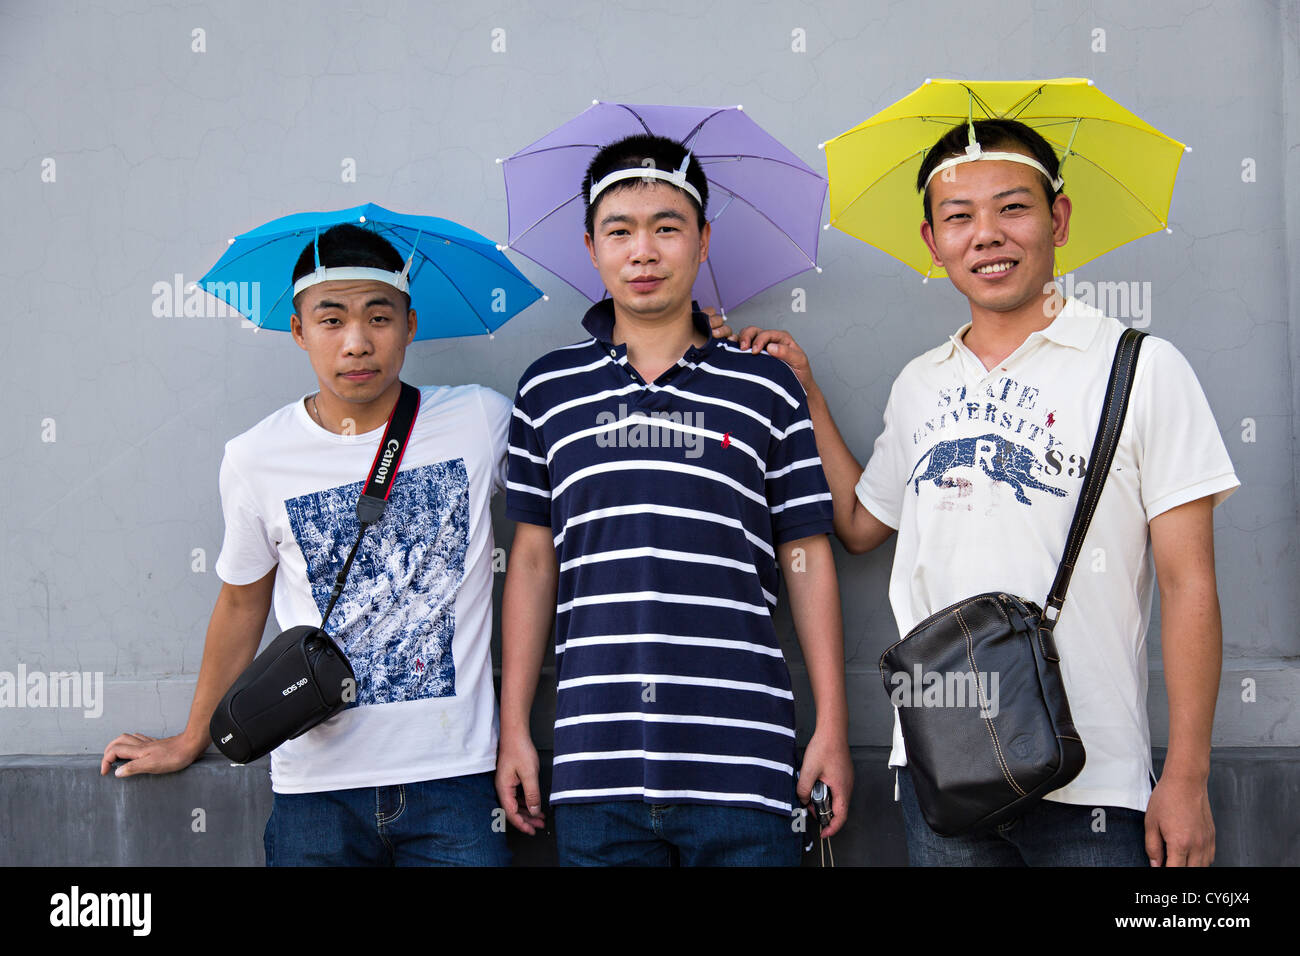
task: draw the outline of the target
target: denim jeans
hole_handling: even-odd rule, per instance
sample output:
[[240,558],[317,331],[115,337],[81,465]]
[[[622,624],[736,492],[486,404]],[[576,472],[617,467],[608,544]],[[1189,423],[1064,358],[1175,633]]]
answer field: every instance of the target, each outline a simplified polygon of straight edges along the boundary
[[697,804],[653,804],[635,800],[598,803],[563,803],[552,806],[561,866],[798,866],[801,858],[801,838],[792,815],[741,807]]
[[406,866],[433,865],[504,866],[510,861],[504,834],[504,816],[498,812],[492,771],[478,774],[397,785],[297,794],[273,794],[273,809],[265,830],[264,841],[267,866]]
[[993,828],[956,837],[941,837],[928,826],[920,809],[907,767],[898,768],[899,797],[902,805],[910,866],[1150,866],[1145,849],[1144,812],[1124,807],[1096,807],[1041,800],[1021,816]]

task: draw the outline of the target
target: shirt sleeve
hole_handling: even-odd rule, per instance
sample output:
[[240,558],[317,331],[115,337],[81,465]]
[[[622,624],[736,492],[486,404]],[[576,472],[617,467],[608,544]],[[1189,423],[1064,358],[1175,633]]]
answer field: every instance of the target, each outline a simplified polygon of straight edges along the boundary
[[487,423],[487,432],[491,447],[493,470],[492,494],[505,491],[507,478],[507,452],[512,414],[512,403],[508,398],[489,388],[479,388],[479,396]]
[[831,497],[818,452],[805,392],[795,376],[781,363],[782,374],[778,382],[790,395],[797,397],[797,406],[793,407],[786,401],[778,399],[771,423],[779,435],[775,436],[770,447],[765,475],[765,490],[772,521],[772,541],[777,544],[833,531],[833,519]]
[[855,488],[859,502],[877,519],[896,531],[900,524],[903,498],[908,480],[907,464],[896,422],[895,404],[898,388],[897,380],[891,391],[884,415],[884,428],[875,441],[871,456]]
[[247,585],[259,580],[278,564],[278,550],[268,536],[265,523],[257,511],[256,502],[246,482],[237,470],[228,445],[220,467],[219,483],[225,527],[221,551],[214,565],[214,569],[221,580],[232,585]]
[[1211,496],[1213,507],[1220,504],[1240,485],[1207,399],[1195,374],[1185,357],[1170,342],[1150,337],[1143,343],[1128,412],[1133,417],[1142,502],[1148,521],[1165,511],[1202,497]]
[[506,515],[510,520],[551,527],[551,493],[550,478],[542,436],[529,414],[527,400],[517,391],[510,419],[506,487]]

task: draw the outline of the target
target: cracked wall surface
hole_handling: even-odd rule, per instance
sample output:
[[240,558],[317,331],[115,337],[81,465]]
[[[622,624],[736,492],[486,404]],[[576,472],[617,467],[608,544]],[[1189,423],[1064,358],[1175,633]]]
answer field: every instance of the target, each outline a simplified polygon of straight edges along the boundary
[[[508,155],[580,112],[592,101],[739,104],[815,169],[826,169],[817,145],[915,88],[926,78],[1090,77],[1112,98],[1195,149],[1181,165],[1168,233],[1140,239],[1078,270],[1077,280],[1151,283],[1150,333],[1170,339],[1189,358],[1209,398],[1243,487],[1214,514],[1226,657],[1214,739],[1225,746],[1300,745],[1300,587],[1296,541],[1300,343],[1294,263],[1300,258],[1300,5],[1296,3],[1003,2],[992,19],[982,4],[604,2],[599,3],[337,3],[311,17],[263,3],[6,4],[0,8],[0,148],[5,224],[0,233],[4,414],[0,498],[0,670],[102,672],[102,715],[66,707],[0,708],[0,754],[95,754],[124,729],[166,736],[183,728],[218,582],[212,569],[223,535],[216,476],[225,441],[315,386],[310,367],[286,335],[244,328],[236,318],[157,314],[155,284],[196,280],[223,252],[228,238],[278,215],[366,203],[447,217],[504,242],[507,199],[496,158]],[[850,448],[864,460],[878,431],[890,384],[904,363],[966,322],[964,302],[944,281],[925,284],[893,259],[833,229],[821,235],[820,274],[807,273],[772,288],[733,313],[736,323],[790,328],[809,354]],[[513,262],[548,294],[494,336],[418,343],[408,354],[405,378],[418,383],[482,383],[511,396],[521,370],[545,350],[577,340],[584,299],[518,255]],[[845,615],[854,746],[887,744],[891,716],[875,664],[896,630],[885,596],[893,545],[861,558],[836,550]],[[1163,744],[1167,723],[1158,649],[1152,663],[1150,709],[1156,744]],[[777,621],[798,682],[806,685],[785,607]],[[497,544],[508,548],[513,529],[494,505]],[[791,312],[794,289],[805,290],[807,312]],[[348,158],[358,170],[353,183],[339,172]]]

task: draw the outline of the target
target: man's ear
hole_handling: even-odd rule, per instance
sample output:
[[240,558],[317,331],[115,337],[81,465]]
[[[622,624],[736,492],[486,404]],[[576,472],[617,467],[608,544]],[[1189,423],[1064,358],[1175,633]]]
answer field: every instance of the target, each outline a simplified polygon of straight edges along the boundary
[[938,267],[943,269],[944,265],[939,256],[933,235],[933,229],[931,225],[928,221],[923,220],[920,227],[920,234],[928,249],[931,255],[933,264]]
[[295,311],[290,318],[290,330],[295,343],[304,350],[307,350],[302,328],[302,321],[299,315]]
[[1054,199],[1051,209],[1054,241],[1055,247],[1062,247],[1068,242],[1069,234],[1069,222],[1072,211],[1072,203],[1068,196],[1062,193]]
[[711,234],[711,223],[706,221],[700,235],[700,255],[699,259],[702,264],[707,259]]
[[584,241],[593,266],[598,269],[598,267],[594,251],[594,243],[590,233],[584,233]]
[[417,315],[415,309],[409,309],[408,314],[408,337],[405,344],[409,346],[412,342],[415,336],[417,328]]

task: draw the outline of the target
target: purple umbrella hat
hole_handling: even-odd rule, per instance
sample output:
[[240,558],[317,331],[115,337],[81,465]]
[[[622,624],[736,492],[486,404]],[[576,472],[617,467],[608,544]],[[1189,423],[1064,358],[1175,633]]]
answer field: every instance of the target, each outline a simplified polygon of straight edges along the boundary
[[596,102],[582,114],[502,161],[507,193],[509,246],[538,263],[595,302],[607,294],[584,246],[584,202],[579,188],[586,168],[600,147],[630,135],[649,133],[673,138],[688,148],[702,166],[710,188],[706,216],[712,231],[709,254],[696,280],[692,295],[701,307],[713,307],[724,313],[772,285],[815,267],[827,181],[753,121],[738,106],[725,108],[628,105]]

